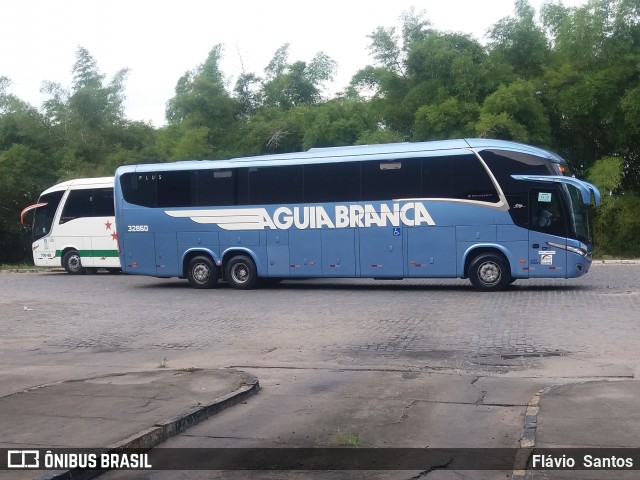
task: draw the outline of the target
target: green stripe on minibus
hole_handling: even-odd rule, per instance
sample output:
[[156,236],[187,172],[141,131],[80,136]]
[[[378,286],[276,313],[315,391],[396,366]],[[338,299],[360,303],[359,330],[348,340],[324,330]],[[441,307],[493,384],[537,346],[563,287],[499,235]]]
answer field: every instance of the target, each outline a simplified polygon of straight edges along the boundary
[[[112,257],[114,258],[119,256],[117,250],[77,250],[81,257],[87,257],[85,258],[94,257]],[[63,253],[57,249],[55,253],[56,257],[60,257]]]

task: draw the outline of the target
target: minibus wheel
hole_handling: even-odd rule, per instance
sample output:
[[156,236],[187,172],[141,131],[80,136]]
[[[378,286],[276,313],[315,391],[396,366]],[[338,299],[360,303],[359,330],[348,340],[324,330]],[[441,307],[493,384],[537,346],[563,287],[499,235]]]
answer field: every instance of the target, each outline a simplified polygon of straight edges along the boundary
[[479,255],[473,259],[469,267],[468,277],[475,288],[480,291],[498,291],[502,290],[510,283],[511,279],[510,271],[508,267],[508,263],[502,255],[491,253],[485,253]]
[[76,275],[85,273],[85,269],[82,267],[81,258],[79,252],[75,250],[69,250],[63,255],[62,260],[62,265],[68,273]]
[[256,266],[254,262],[249,256],[240,255],[232,258],[225,264],[225,279],[231,288],[247,290],[253,288],[256,284],[258,279]]
[[189,261],[187,276],[189,282],[194,288],[207,289],[213,288],[218,284],[219,277],[217,268],[211,260],[211,259],[205,256],[196,256]]

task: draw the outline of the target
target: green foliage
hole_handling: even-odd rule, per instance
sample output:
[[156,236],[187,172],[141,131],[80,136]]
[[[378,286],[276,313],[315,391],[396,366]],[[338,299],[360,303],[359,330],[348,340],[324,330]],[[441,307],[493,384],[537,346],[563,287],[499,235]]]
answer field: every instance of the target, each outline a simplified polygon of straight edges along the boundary
[[490,37],[492,41],[491,48],[494,54],[503,56],[513,69],[515,73],[525,78],[530,78],[541,74],[546,63],[549,52],[548,41],[542,27],[535,22],[535,12],[527,0],[515,0],[515,16],[501,19],[491,30]]
[[52,179],[51,174],[47,169],[48,159],[44,153],[29,146],[15,143],[0,153],[0,253],[1,263],[9,263],[18,262],[27,258],[31,251],[28,239],[29,229],[19,223],[19,216],[22,209],[33,202]]
[[538,98],[538,93],[533,83],[524,81],[517,81],[507,86],[501,86],[493,93],[486,98],[480,112],[480,117],[476,127],[476,131],[480,137],[495,138],[518,141],[525,143],[530,143],[541,146],[548,146],[551,142],[551,134],[549,124],[544,106]]
[[640,217],[638,213],[640,209],[640,196],[633,194],[627,194],[609,198],[600,207],[593,223],[595,242],[595,254],[632,258],[640,258],[640,243],[638,239],[640,235]]
[[288,60],[288,53],[289,43],[280,47],[265,70],[266,80],[263,85],[262,97],[265,106],[278,107],[285,110],[297,106],[315,104],[320,100],[321,87],[323,83],[332,79],[336,68],[336,62],[322,52],[317,53],[309,64],[300,60],[289,65]]
[[640,206],[640,196],[630,192],[626,193],[620,190],[622,180],[624,172],[624,162],[623,158],[610,156],[598,159],[589,171],[589,180],[597,186],[603,195],[602,204],[595,214],[593,223],[594,235],[596,239],[595,246],[597,255],[632,257],[636,258],[640,257],[640,244],[638,240],[640,233],[640,217],[638,213]]
[[480,108],[476,103],[464,102],[454,97],[450,97],[441,103],[432,105],[426,105],[418,109],[415,116],[414,140],[418,141],[431,140],[437,140],[451,138],[463,138],[473,135],[475,129],[474,126],[478,119]]
[[[242,108],[241,103],[230,95],[226,88],[224,76],[219,66],[222,56],[223,46],[219,44],[212,49],[204,63],[194,70],[186,72],[179,80],[175,88],[175,96],[168,102],[166,115],[170,125],[180,127],[172,133],[179,135],[170,137],[175,139],[175,145],[165,147],[169,159],[218,158],[228,147],[227,140],[236,127]],[[193,147],[188,144],[195,141]]]
[[344,146],[356,144],[358,140],[365,132],[377,130],[377,123],[375,118],[371,116],[365,103],[357,100],[333,100],[320,105],[305,108],[301,122],[304,129],[303,142],[303,149],[315,147]]
[[[591,168],[589,174],[589,179],[604,195],[611,195],[620,187],[623,174],[623,160],[618,157],[604,157],[595,162],[595,163]],[[607,197],[605,196],[605,202]]]

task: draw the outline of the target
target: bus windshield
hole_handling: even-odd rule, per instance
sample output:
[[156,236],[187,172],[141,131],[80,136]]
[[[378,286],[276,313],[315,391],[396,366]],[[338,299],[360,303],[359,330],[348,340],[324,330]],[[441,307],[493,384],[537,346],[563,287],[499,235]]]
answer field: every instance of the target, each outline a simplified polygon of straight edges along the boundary
[[585,204],[584,205],[580,191],[574,185],[565,184],[564,187],[568,195],[568,203],[571,228],[574,233],[576,238],[581,241],[587,243],[591,242],[588,217]]
[[44,203],[45,205],[36,208],[34,215],[33,232],[33,241],[37,240],[47,235],[51,230],[52,224],[60,201],[65,191],[57,191],[48,194],[42,195],[39,200],[39,203]]

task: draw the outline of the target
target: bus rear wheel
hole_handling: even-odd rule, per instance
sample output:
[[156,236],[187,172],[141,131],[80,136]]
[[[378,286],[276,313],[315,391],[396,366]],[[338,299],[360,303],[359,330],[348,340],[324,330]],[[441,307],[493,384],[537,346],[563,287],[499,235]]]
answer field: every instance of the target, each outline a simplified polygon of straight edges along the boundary
[[81,258],[79,252],[75,250],[69,250],[63,255],[62,260],[62,265],[68,273],[73,275],[82,274],[86,272],[81,262]]
[[508,262],[501,255],[489,253],[479,255],[473,259],[470,265],[468,275],[471,282],[476,289],[480,291],[499,291],[504,289],[511,282],[511,276],[508,267]]
[[208,289],[213,288],[218,284],[219,277],[217,268],[210,258],[203,256],[196,256],[189,261],[187,276],[189,282],[192,287],[202,289]]
[[256,284],[258,279],[257,273],[257,269],[253,260],[247,256],[241,255],[232,258],[226,263],[225,270],[225,279],[232,288],[246,290],[253,288]]

